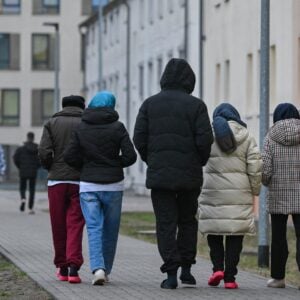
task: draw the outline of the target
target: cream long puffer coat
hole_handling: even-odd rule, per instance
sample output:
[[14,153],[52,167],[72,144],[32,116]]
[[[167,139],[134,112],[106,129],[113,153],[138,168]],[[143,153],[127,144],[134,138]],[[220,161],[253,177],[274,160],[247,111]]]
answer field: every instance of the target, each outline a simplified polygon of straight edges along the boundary
[[234,121],[228,121],[229,125],[235,137],[237,144],[237,149],[233,152],[229,154],[222,152],[216,142],[213,144],[210,157],[204,172],[204,181],[202,191],[199,200],[199,231],[204,234],[229,235],[236,235],[255,234],[255,229],[253,209],[253,196],[259,195],[261,184],[261,176],[262,162],[260,153],[254,138],[249,133],[247,129]]

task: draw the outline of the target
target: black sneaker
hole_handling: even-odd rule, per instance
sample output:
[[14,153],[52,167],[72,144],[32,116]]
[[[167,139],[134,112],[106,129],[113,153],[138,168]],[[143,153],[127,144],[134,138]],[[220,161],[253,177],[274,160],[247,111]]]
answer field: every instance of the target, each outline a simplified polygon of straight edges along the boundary
[[180,275],[180,279],[182,283],[182,284],[191,285],[196,285],[196,281],[194,277],[191,273],[187,274],[182,274]]
[[177,275],[169,275],[168,273],[168,278],[162,281],[161,286],[161,288],[166,289],[176,289],[178,285],[177,279]]
[[20,210],[22,213],[25,209],[25,200],[21,200]]

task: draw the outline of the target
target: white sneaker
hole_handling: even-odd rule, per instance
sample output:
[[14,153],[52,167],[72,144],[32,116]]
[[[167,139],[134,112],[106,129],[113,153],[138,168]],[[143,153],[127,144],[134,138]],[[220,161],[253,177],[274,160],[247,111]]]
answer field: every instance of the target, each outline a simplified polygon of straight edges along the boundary
[[97,270],[94,274],[94,278],[92,282],[93,285],[103,285],[105,282],[106,278],[105,271],[102,269]]
[[284,279],[280,280],[274,279],[270,279],[269,281],[268,279],[267,285],[268,287],[277,288],[285,288],[285,281]]
[[30,215],[36,214],[35,213],[35,211],[31,209],[30,209],[28,213]]

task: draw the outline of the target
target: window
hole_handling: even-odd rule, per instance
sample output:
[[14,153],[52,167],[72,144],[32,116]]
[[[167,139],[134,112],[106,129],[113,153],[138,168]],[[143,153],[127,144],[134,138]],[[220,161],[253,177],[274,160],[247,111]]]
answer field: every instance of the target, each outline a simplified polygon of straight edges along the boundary
[[34,15],[47,14],[53,15],[61,13],[60,12],[60,0],[33,0],[33,4],[32,8],[33,10],[32,12]]
[[144,99],[144,67],[145,66],[141,65],[139,67],[139,96],[141,101],[145,100]]
[[224,95],[225,101],[230,101],[230,61],[228,60],[225,61],[225,65],[224,82]]
[[120,16],[119,9],[116,9],[115,14],[115,33],[116,43],[119,43],[120,37],[119,39],[120,35]]
[[0,100],[0,125],[3,126],[18,126],[19,124],[19,90],[15,89],[3,89],[2,91],[1,89]]
[[252,114],[253,110],[253,92],[254,88],[253,84],[254,82],[253,78],[254,74],[253,69],[253,56],[252,54],[248,54],[247,57],[246,84],[246,101],[247,101],[246,105],[247,109],[246,113],[248,114]]
[[159,19],[163,19],[164,3],[164,1],[158,0],[157,3],[157,10]]
[[111,13],[109,18],[110,22],[109,21],[110,30],[109,28],[110,32],[110,36],[109,34],[110,41],[110,45],[113,45],[114,40],[113,37],[115,33],[114,30],[114,22],[113,13]]
[[54,66],[54,39],[51,35],[47,34],[33,34],[32,37],[32,69],[35,70],[53,70]]
[[179,58],[181,58],[185,59],[186,58],[185,51],[184,47],[180,47],[178,52]]
[[160,80],[162,75],[163,69],[163,61],[162,57],[159,57],[157,60],[157,83],[159,88],[160,86]]
[[0,14],[19,14],[20,12],[20,0],[0,0]]
[[153,24],[154,18],[154,8],[153,1],[147,1],[148,5],[148,20],[150,24]]
[[168,0],[168,9],[170,13],[173,13],[174,11],[174,0]]
[[32,93],[32,125],[35,126],[42,126],[46,120],[47,121],[53,114],[54,110],[54,91],[50,89],[45,89],[41,90],[33,90]]
[[7,34],[0,34],[0,54],[1,52],[0,59],[0,69],[7,69],[9,68],[10,54],[9,35]]
[[144,28],[144,21],[145,17],[144,19],[145,9],[145,0],[139,0],[139,10],[140,26],[143,30]]
[[20,38],[19,34],[1,34],[0,32],[0,70],[18,70],[20,66]]
[[220,101],[221,82],[221,65],[219,64],[216,65],[215,76],[215,105],[217,105]]
[[152,89],[153,91],[153,64],[150,60],[150,62],[148,62],[148,81],[147,79],[148,87],[148,96],[151,96],[153,92]]
[[277,75],[276,58],[276,46],[274,45],[270,47],[270,90],[270,109],[272,112],[277,103],[276,83],[277,79]]
[[81,34],[81,59],[80,61],[81,65],[81,69],[82,71],[85,70],[86,58],[86,46],[85,42],[87,39],[87,35],[85,34]]

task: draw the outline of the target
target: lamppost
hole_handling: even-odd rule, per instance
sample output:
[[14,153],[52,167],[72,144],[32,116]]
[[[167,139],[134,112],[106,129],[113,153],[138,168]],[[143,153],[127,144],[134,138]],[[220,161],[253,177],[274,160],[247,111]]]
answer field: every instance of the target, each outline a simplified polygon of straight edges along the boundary
[[[268,131],[269,127],[269,61],[270,29],[270,0],[261,0],[261,38],[260,61],[260,148],[263,148],[264,139]],[[269,267],[269,222],[268,215],[266,207],[266,189],[267,188],[263,187],[260,195],[259,208],[259,235],[258,258],[258,267]]]
[[46,22],[42,24],[45,26],[49,26],[54,27],[55,31],[55,46],[54,65],[55,76],[54,83],[54,103],[53,105],[54,113],[58,111],[59,111],[60,96],[59,87],[59,70],[60,46],[59,27],[59,23],[50,22]]
[[98,68],[98,84],[99,90],[102,90],[103,80],[102,81],[103,73],[102,52],[102,27],[103,9],[103,1],[100,0],[99,2],[98,13],[98,28],[99,32],[98,37],[99,40],[98,45]]

